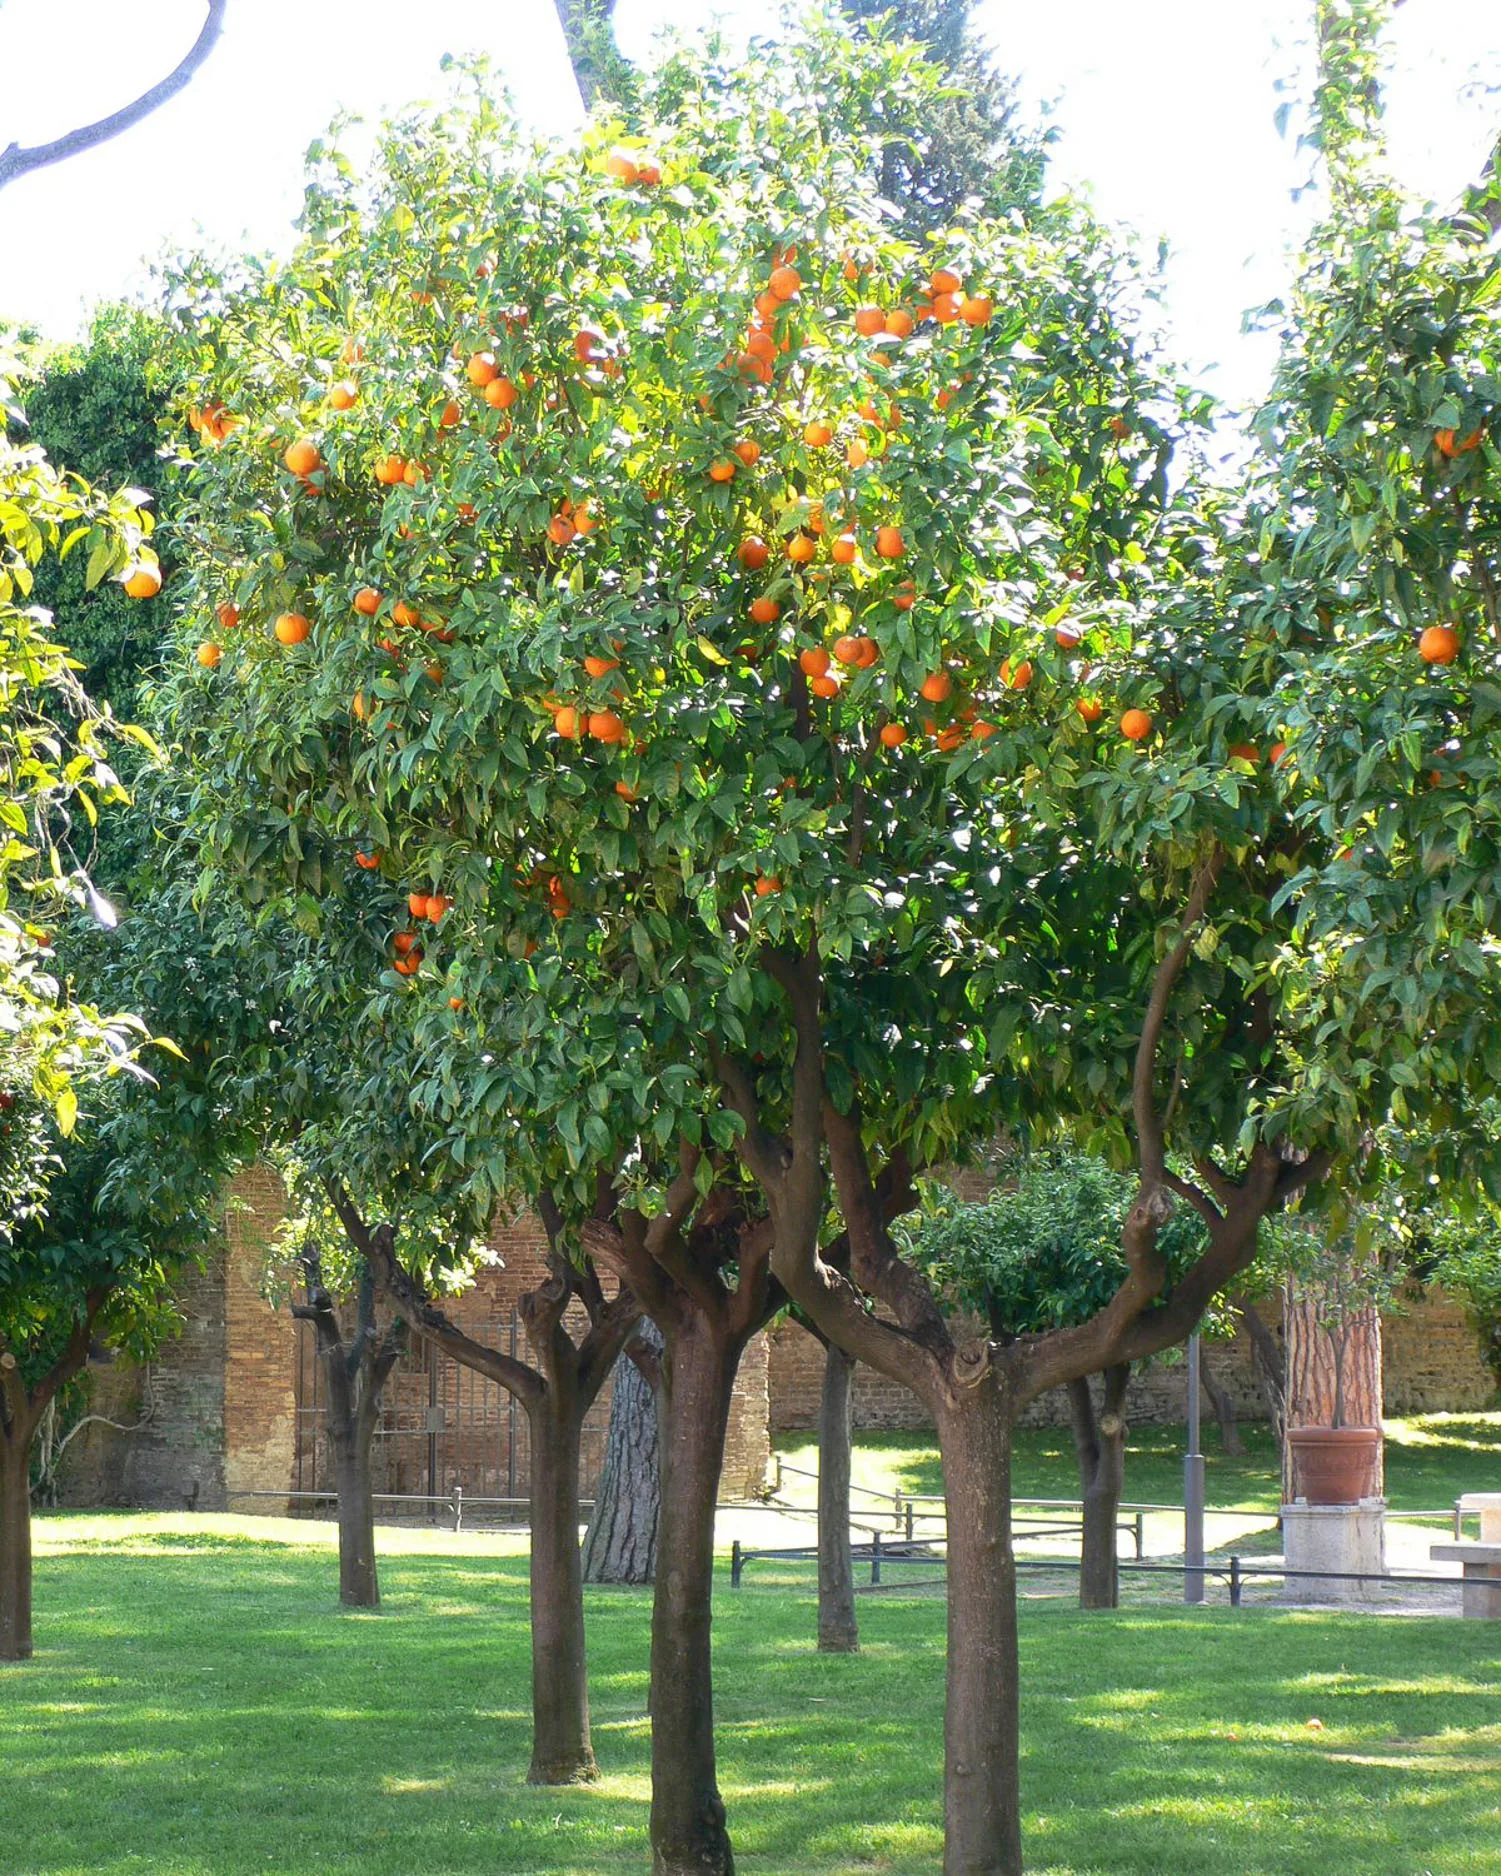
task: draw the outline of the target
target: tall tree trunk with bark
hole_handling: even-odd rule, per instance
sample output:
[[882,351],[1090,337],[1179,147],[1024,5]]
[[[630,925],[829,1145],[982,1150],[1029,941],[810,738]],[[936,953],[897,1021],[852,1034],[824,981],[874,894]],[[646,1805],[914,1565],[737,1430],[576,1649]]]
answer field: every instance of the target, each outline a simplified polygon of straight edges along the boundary
[[1208,1348],[1200,1348],[1200,1375],[1202,1392],[1208,1400],[1219,1430],[1222,1450],[1227,1456],[1239,1457],[1244,1455],[1244,1446],[1239,1433],[1234,1402],[1229,1390],[1218,1383],[1212,1374]]
[[62,1352],[29,1388],[15,1352],[0,1343],[0,1661],[24,1661],[33,1655],[30,1460],[32,1443],[44,1411],[64,1386],[82,1371],[88,1359],[95,1322],[108,1296],[107,1288],[90,1289]]
[[591,1739],[579,1538],[580,1524],[579,1466],[582,1418],[576,1398],[551,1388],[529,1411],[531,1446],[531,1548],[530,1597],[534,1734],[528,1783],[556,1785],[587,1781],[599,1776]]
[[851,1444],[853,1421],[855,1359],[833,1342],[825,1343],[825,1362],[819,1426],[818,1533],[818,1647],[820,1652],[855,1652],[859,1648],[850,1535]]
[[374,1274],[367,1260],[359,1287],[356,1331],[347,1341],[332,1297],[324,1286],[318,1252],[311,1244],[302,1253],[308,1300],[292,1307],[294,1316],[313,1325],[325,1378],[325,1426],[334,1463],[339,1541],[340,1603],[373,1609],[380,1602],[374,1534],[374,1507],[371,1455],[384,1385],[406,1346],[406,1324],[397,1317],[380,1336],[376,1323]]
[[1123,1488],[1127,1429],[1124,1414],[1130,1370],[1128,1364],[1117,1364],[1105,1370],[1103,1402],[1097,1415],[1088,1377],[1078,1377],[1069,1382],[1068,1391],[1081,1484],[1082,1518],[1080,1605],[1083,1609],[1114,1609],[1119,1605],[1117,1526]]
[[732,1876],[734,1863],[717,1776],[713,1718],[711,1627],[715,1515],[734,1378],[740,1352],[713,1322],[691,1316],[668,1338],[660,1554],[652,1626],[651,1663],[653,1876]]
[[1276,1336],[1253,1302],[1243,1296],[1231,1299],[1251,1342],[1253,1367],[1279,1450],[1285,1447],[1286,1401],[1286,1379],[1283,1349]]
[[645,1319],[616,1369],[604,1464],[583,1548],[583,1580],[587,1583],[642,1585],[655,1581],[661,1496],[660,1443],[661,1336],[655,1325]]
[[0,1661],[29,1660],[33,1651],[31,1612],[32,1589],[31,1516],[29,1485],[29,1446],[0,1434]]

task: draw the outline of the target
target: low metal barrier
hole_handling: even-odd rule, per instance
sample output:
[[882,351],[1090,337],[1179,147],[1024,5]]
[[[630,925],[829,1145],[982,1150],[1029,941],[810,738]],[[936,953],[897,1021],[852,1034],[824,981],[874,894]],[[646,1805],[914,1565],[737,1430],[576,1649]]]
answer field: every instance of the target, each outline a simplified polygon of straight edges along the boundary
[[[462,1530],[465,1512],[497,1508],[530,1513],[530,1498],[466,1495],[461,1486],[456,1486],[446,1495],[376,1492],[371,1494],[372,1501],[378,1503],[418,1504],[445,1508],[454,1531]],[[338,1493],[332,1490],[300,1491],[259,1490],[227,1491],[226,1500],[270,1499],[285,1503],[299,1502],[337,1504]],[[592,1511],[594,1500],[582,1499],[579,1508],[586,1518]]]

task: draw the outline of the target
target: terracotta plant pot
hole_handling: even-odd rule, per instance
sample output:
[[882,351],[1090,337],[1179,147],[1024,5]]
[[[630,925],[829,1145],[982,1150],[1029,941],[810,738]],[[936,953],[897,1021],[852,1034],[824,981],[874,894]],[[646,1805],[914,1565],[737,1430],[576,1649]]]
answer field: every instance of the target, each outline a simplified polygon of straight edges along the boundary
[[1288,1429],[1287,1438],[1293,1462],[1294,1493],[1313,1505],[1352,1504],[1373,1492],[1376,1462],[1382,1436],[1379,1427],[1305,1427]]

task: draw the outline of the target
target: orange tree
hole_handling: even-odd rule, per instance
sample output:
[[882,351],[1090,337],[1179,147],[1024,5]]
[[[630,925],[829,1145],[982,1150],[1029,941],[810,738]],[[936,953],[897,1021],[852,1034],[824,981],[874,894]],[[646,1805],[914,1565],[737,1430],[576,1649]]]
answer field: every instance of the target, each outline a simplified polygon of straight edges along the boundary
[[[1339,1012],[1335,952],[1282,887],[1343,866],[1292,711],[1362,654],[1263,603],[1260,522],[1280,498],[1199,493],[1189,446],[1176,497],[1165,472],[1202,413],[1134,341],[1130,273],[1077,211],[959,224],[921,250],[893,237],[870,183],[877,125],[934,78],[923,63],[816,28],[735,74],[676,60],[652,81],[635,141],[598,123],[577,152],[523,154],[487,108],[393,132],[367,189],[329,157],[314,180],[299,254],[231,292],[185,276],[181,307],[200,352],[188,618],[175,695],[211,892],[229,890],[318,938],[325,972],[419,1052],[405,1098],[483,1203],[546,1192],[595,1258],[619,1268],[666,1338],[667,1467],[653,1649],[653,1855],[663,1875],[733,1867],[714,1767],[708,1637],[713,1507],[735,1361],[784,1286],[828,1335],[916,1390],[937,1423],[951,1505],[946,1869],[954,1876],[1018,1870],[1014,1600],[1006,1488],[1011,1425],[1036,1392],[1176,1342],[1254,1254],[1260,1218],[1310,1183],[1389,1101],[1397,1075]],[[1011,1121],[1081,1120],[1137,1161],[1119,1288],[1087,1322],[1010,1342],[969,1339],[888,1235],[919,1174]],[[1200,1211],[1207,1247],[1170,1285],[1157,1237],[1177,1200]],[[1421,688],[1421,661],[1392,652],[1395,683]],[[1392,902],[1382,930],[1399,951],[1412,927]]]

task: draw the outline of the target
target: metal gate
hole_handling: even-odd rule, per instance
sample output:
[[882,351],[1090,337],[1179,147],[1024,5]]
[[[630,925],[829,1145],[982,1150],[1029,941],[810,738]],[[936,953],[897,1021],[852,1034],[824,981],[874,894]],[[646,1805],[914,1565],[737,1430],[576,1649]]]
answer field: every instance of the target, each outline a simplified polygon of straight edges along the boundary
[[[456,1485],[468,1507],[477,1499],[527,1500],[529,1492],[530,1438],[526,1412],[500,1384],[457,1362],[419,1337],[387,1379],[372,1451],[373,1490],[423,1502],[385,1503],[380,1516],[439,1520]],[[296,1447],[294,1491],[312,1494],[333,1489],[334,1475],[324,1427],[325,1383],[313,1325],[299,1322],[296,1376]],[[585,1418],[581,1448],[581,1493],[591,1496],[603,1464],[610,1391],[608,1384]],[[492,1324],[465,1325],[466,1334],[483,1345],[525,1360],[525,1341],[518,1311]],[[509,1507],[472,1507],[483,1517],[526,1518],[525,1502]]]

